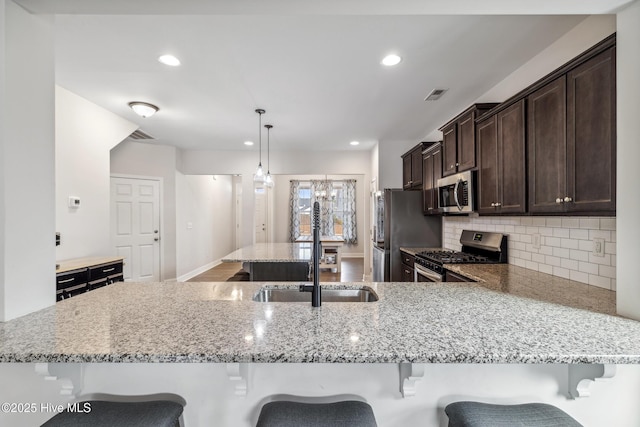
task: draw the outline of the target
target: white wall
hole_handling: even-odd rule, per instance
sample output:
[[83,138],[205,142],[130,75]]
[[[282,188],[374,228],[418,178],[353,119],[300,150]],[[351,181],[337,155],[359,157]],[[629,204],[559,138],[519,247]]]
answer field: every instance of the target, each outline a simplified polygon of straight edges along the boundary
[[640,236],[640,223],[639,219],[640,203],[638,187],[640,180],[640,169],[637,164],[640,157],[640,105],[638,101],[640,94],[640,2],[636,1],[617,15],[617,139],[617,209],[618,231],[617,242],[619,254],[617,268],[618,283],[617,290],[617,306],[618,314],[640,320],[640,264],[638,260]]
[[185,175],[180,172],[176,172],[176,264],[178,280],[184,281],[216,265],[222,257],[234,250],[234,229],[232,177],[227,175],[216,175],[214,180],[212,175]]
[[172,280],[176,278],[176,172],[176,167],[179,157],[175,147],[159,145],[151,143],[142,143],[125,140],[111,150],[110,160],[111,164],[110,169],[111,174],[120,174],[162,178],[163,188],[161,214],[162,220],[161,229],[162,241],[163,261],[161,276],[163,280]]
[[402,188],[402,161],[401,156],[415,146],[421,141],[399,141],[383,140],[378,143],[378,188],[381,190],[388,188]]
[[488,102],[501,102],[509,98],[575,57],[590,47],[596,44],[616,31],[616,15],[594,15],[588,17],[537,55],[528,61],[491,89],[476,100],[477,103]]
[[[243,227],[242,246],[253,245],[254,237],[254,194],[252,177],[257,165],[257,157],[254,152],[246,151],[183,151],[179,168],[184,174],[240,174],[242,181],[242,221]],[[370,151],[354,150],[353,151],[319,152],[272,151],[270,169],[273,175],[304,175],[308,174],[323,175],[363,175],[363,182],[371,182],[371,155]],[[365,272],[369,271],[370,265],[370,239],[366,238],[364,251],[365,255]],[[369,218],[365,216],[364,231],[369,229]],[[369,211],[369,197],[365,201],[365,211]]]
[[[295,180],[308,181],[314,179],[325,179],[325,175],[277,175],[275,185],[273,189],[275,202],[274,205],[274,216],[275,224],[274,242],[289,242],[290,206],[289,207],[290,184],[290,180]],[[369,239],[368,228],[364,227],[368,215],[368,211],[365,207],[365,203],[369,196],[368,192],[369,182],[365,183],[363,175],[327,175],[326,178],[331,180],[356,179],[356,228],[358,243],[355,245],[344,245],[342,251],[343,255],[359,256],[364,257],[366,243]]]
[[[55,185],[56,207],[56,229],[61,235],[61,244],[56,250],[56,260],[62,260],[79,257],[111,255],[115,253],[110,244],[110,150],[135,130],[138,126],[114,114],[61,87],[56,86],[56,147],[55,151],[56,175]],[[80,197],[80,208],[70,208],[67,201],[70,196]]]
[[54,304],[55,247],[53,238],[55,231],[54,208],[54,71],[53,20],[51,16],[33,16],[11,1],[0,0],[0,109],[0,321],[8,320]]

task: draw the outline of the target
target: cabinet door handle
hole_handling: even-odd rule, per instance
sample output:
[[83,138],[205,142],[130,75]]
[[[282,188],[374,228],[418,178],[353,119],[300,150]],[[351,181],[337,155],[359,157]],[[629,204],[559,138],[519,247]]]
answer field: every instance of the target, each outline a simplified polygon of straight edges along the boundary
[[564,200],[560,198],[556,198],[555,202],[558,204],[563,203]]
[[497,202],[496,204],[495,202],[495,207],[500,207],[501,205],[501,203]]
[[459,163],[454,164],[457,166],[459,166]]
[[491,207],[496,207],[496,204],[495,203],[491,203]]
[[111,267],[113,268],[105,269],[101,272],[105,273],[110,272],[115,270],[115,267]]
[[58,281],[58,284],[61,284],[73,282],[76,279],[72,277],[72,278],[64,280]]
[[572,201],[572,198],[567,196],[564,198],[564,202],[568,202],[567,203]]

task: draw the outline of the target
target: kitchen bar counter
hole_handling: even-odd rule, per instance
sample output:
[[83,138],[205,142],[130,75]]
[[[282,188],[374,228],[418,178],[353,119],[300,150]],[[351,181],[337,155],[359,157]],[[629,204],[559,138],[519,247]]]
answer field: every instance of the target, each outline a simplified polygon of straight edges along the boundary
[[259,243],[251,246],[244,247],[233,252],[222,258],[222,262],[242,262],[244,270],[249,273],[249,281],[305,281],[309,279],[312,250],[312,243]]
[[258,243],[251,246],[244,247],[233,252],[225,256],[220,260],[223,262],[311,262],[312,243]]
[[0,324],[0,362],[174,362],[363,363],[640,363],[640,322],[496,292],[474,283],[366,283],[322,284],[326,288],[367,286],[378,294],[380,301],[368,303],[325,303],[319,308],[313,308],[310,303],[259,303],[251,300],[262,286],[297,288],[297,284],[251,283],[190,283],[118,283],[61,302],[52,307]]

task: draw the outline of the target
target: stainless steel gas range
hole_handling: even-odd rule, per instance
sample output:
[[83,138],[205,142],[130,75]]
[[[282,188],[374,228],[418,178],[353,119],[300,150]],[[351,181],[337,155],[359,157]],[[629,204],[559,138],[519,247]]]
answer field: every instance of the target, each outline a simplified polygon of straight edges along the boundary
[[463,230],[460,239],[462,247],[461,251],[444,250],[426,251],[416,254],[414,266],[414,282],[431,282],[444,281],[445,264],[483,264],[504,263],[508,262],[507,241],[507,235],[499,233],[468,230]]

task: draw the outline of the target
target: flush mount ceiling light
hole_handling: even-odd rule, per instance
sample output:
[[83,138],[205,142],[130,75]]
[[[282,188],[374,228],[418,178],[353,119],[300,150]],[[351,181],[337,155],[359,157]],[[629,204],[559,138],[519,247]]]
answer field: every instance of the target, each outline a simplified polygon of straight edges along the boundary
[[261,184],[265,182],[265,178],[261,162],[261,131],[262,127],[261,122],[261,116],[265,113],[265,109],[256,109],[255,112],[259,114],[259,164],[254,176],[254,182]]
[[144,118],[150,117],[156,113],[160,109],[158,107],[152,104],[144,102],[131,102],[127,105],[129,105],[135,113]]
[[172,55],[163,55],[158,58],[158,61],[162,63],[163,64],[170,66],[178,66],[181,64],[179,59]]
[[246,141],[245,140],[244,145],[248,146],[252,146],[254,145],[253,141]]
[[381,64],[382,64],[386,66],[392,66],[396,65],[400,63],[402,59],[401,57],[395,54],[389,54],[382,59]]
[[359,145],[361,143],[358,141],[352,141],[351,140],[350,145],[355,146]]

